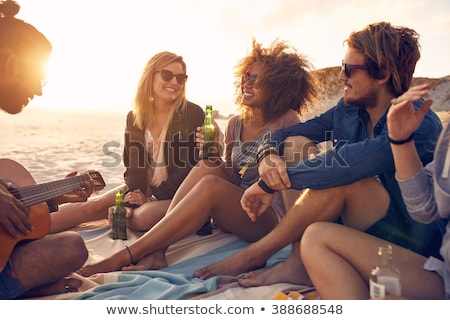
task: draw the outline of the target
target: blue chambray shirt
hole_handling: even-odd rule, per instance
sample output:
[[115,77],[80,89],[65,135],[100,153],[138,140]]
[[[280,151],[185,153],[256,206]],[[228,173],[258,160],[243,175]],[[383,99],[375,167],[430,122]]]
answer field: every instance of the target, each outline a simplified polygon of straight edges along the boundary
[[[395,178],[395,167],[389,142],[387,138],[386,112],[374,126],[374,139],[369,140],[367,133],[368,113],[363,109],[346,105],[341,98],[338,104],[321,115],[308,121],[275,131],[271,136],[271,145],[277,147],[282,155],[283,141],[290,136],[305,136],[317,143],[332,140],[333,149],[312,159],[302,161],[287,168],[291,182],[292,188],[300,190],[305,188],[322,189],[350,184],[359,180],[377,176],[388,192],[396,207],[411,224],[417,224],[409,215],[404,204],[398,184]],[[442,124],[438,116],[430,109],[414,136],[414,141],[420,158],[424,165],[432,161],[435,146],[442,128]],[[423,103],[422,99],[413,105],[417,108]],[[418,228],[423,232],[428,233],[421,224]],[[433,229],[442,226],[428,226]]]

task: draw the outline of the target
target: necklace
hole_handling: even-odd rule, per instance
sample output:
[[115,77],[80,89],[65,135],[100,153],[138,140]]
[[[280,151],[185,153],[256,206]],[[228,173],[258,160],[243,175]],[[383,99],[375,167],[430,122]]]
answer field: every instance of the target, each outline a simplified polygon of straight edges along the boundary
[[147,128],[145,131],[145,137],[147,141],[149,141],[154,140],[151,132],[150,129]]

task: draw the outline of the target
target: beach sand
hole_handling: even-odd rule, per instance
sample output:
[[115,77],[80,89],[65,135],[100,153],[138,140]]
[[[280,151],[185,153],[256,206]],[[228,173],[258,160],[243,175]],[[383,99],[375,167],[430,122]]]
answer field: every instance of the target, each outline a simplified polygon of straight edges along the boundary
[[18,115],[1,114],[1,120],[2,126],[0,140],[3,158],[9,158],[18,162],[26,168],[38,183],[62,179],[72,171],[83,173],[89,170],[95,170],[100,172],[105,181],[106,186],[103,192],[116,187],[123,183],[124,166],[122,161],[123,141],[126,113],[114,113],[90,111],[60,111],[29,107]]

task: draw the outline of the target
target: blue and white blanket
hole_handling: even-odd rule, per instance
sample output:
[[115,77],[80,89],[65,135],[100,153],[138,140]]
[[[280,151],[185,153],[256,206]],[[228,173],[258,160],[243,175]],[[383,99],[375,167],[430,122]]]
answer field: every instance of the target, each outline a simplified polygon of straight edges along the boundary
[[[216,276],[205,281],[193,277],[193,271],[210,264],[222,260],[235,252],[243,249],[250,244],[232,235],[215,230],[211,236],[202,236],[192,235],[172,245],[167,252],[169,267],[159,270],[133,271],[125,271],[100,274],[87,278],[82,278],[85,283],[80,292],[54,296],[50,299],[88,299],[95,300],[118,299],[145,300],[171,300],[197,298],[201,299],[204,294],[209,299],[272,299],[277,291],[287,288],[293,288],[291,284],[280,284],[271,286],[245,289],[238,286],[237,277],[223,276]],[[108,226],[103,225],[93,229],[79,231],[84,238],[90,253],[87,263],[92,263],[110,255],[138,238],[140,234],[129,233],[129,240],[123,241],[110,239]],[[288,258],[290,247],[289,245],[270,258],[267,263],[267,268]],[[223,283],[227,283],[231,291],[225,292],[220,291]]]

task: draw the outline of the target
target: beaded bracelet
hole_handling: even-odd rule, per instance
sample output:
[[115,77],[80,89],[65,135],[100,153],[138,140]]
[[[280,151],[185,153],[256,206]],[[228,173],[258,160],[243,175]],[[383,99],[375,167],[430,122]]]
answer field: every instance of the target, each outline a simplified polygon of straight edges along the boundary
[[266,138],[259,146],[257,149],[257,153],[258,153],[268,148],[273,146],[270,142],[270,138]]
[[268,186],[267,185],[262,179],[259,179],[258,184],[259,187],[265,192],[269,194],[272,194],[276,191],[274,190]]
[[256,159],[256,163],[259,164],[263,158],[270,154],[274,154],[278,155],[278,151],[275,147],[271,146],[271,147],[264,149],[259,152],[258,153]]
[[390,138],[389,135],[387,137],[389,142],[395,145],[402,145],[407,143],[413,140],[414,138],[414,131],[408,138],[401,140],[395,140]]

